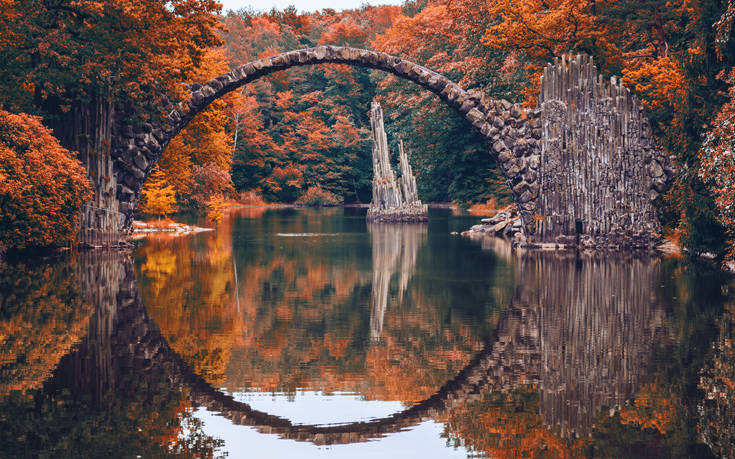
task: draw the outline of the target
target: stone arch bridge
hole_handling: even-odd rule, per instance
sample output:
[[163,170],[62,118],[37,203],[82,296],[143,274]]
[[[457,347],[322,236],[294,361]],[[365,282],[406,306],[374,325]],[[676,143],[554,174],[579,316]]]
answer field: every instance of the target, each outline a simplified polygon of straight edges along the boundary
[[[271,73],[298,66],[335,63],[381,70],[411,81],[432,92],[466,119],[469,125],[485,138],[490,156],[494,156],[518,206],[526,236],[538,240],[552,240],[581,233],[599,237],[612,235],[615,243],[657,233],[659,225],[650,202],[664,187],[673,172],[668,161],[655,147],[648,122],[637,99],[613,77],[608,85],[599,77],[591,57],[558,58],[545,69],[537,107],[531,110],[504,100],[491,100],[475,90],[467,91],[440,74],[404,59],[376,51],[334,46],[319,46],[284,53],[247,63],[201,85],[194,85],[188,101],[167,107],[171,110],[165,118],[135,124],[136,108],[118,110],[110,121],[110,161],[96,168],[109,173],[90,173],[97,186],[96,206],[125,214],[120,230],[129,231],[143,184],[171,140],[200,112],[216,99],[248,83]],[[82,223],[92,227],[96,224],[88,218]]]

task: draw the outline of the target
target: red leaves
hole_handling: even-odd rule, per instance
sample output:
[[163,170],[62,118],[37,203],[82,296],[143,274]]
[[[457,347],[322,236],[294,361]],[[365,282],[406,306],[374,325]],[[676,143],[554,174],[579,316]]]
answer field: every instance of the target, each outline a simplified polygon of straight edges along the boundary
[[0,250],[66,245],[75,239],[78,229],[80,212],[83,203],[91,198],[91,189],[84,169],[71,152],[63,148],[47,128],[42,125],[39,118],[23,114],[15,115],[0,109]]

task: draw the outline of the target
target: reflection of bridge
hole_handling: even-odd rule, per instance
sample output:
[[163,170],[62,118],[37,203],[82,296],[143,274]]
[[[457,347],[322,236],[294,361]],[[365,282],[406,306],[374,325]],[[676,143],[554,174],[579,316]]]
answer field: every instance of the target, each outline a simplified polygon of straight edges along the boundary
[[[363,441],[401,431],[431,418],[437,418],[464,404],[480,400],[489,391],[509,391],[524,385],[537,384],[545,423],[559,427],[562,432],[584,432],[591,424],[600,408],[619,406],[633,395],[644,373],[655,338],[665,331],[662,324],[664,312],[650,291],[660,275],[657,262],[590,262],[577,266],[575,261],[543,258],[528,260],[519,267],[524,284],[518,286],[513,302],[505,311],[494,336],[482,351],[452,380],[439,389],[435,395],[403,411],[382,419],[338,425],[295,425],[288,420],[259,411],[214,388],[193,372],[170,347],[146,312],[139,295],[132,263],[124,258],[93,259],[91,255],[81,271],[83,286],[95,304],[97,313],[93,319],[83,361],[89,363],[79,384],[85,385],[103,398],[117,387],[115,375],[136,374],[142,379],[153,372],[165,372],[173,386],[184,390],[194,404],[219,413],[236,424],[253,427],[261,432],[276,434],[284,438],[321,444],[341,444]],[[99,290],[99,285],[106,285],[108,290]]]

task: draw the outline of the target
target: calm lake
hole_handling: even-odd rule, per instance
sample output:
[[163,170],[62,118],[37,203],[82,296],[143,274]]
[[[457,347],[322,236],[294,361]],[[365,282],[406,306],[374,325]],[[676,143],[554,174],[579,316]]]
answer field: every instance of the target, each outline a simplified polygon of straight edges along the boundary
[[680,259],[513,252],[504,240],[471,240],[451,233],[468,229],[480,219],[432,209],[429,224],[365,224],[365,209],[344,208],[316,209],[242,208],[227,214],[215,231],[177,237],[158,235],[139,241],[133,253],[83,253],[52,261],[0,265],[0,457],[292,457],[407,458],[498,457],[735,457],[735,304],[732,279],[718,271]]

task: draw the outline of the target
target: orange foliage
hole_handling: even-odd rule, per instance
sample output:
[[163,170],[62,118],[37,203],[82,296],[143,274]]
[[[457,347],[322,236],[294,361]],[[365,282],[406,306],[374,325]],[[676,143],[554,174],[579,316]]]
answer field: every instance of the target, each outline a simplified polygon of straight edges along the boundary
[[468,210],[472,213],[478,215],[492,215],[498,211],[498,204],[496,199],[493,196],[484,203],[479,203],[471,205]]
[[665,55],[649,62],[644,62],[624,69],[622,79],[623,83],[636,92],[642,100],[646,108],[651,111],[672,110],[682,113],[685,109],[686,98],[689,91],[685,70],[681,63]]
[[664,435],[673,429],[678,416],[677,412],[679,408],[678,401],[672,394],[668,392],[669,388],[662,387],[659,383],[649,383],[639,389],[632,404],[625,407],[620,411],[621,424],[634,424],[639,426],[643,429],[654,429]]
[[312,186],[307,189],[299,198],[296,202],[296,204],[312,206],[335,205],[341,203],[341,198],[325,190],[318,186]]
[[140,211],[151,215],[164,216],[174,212],[175,208],[175,192],[173,187],[166,184],[163,174],[160,168],[156,166],[147,181],[142,193],[141,201],[139,205]]
[[526,66],[530,82],[524,93],[528,105],[535,105],[542,67],[553,58],[570,51],[586,51],[609,58],[616,56],[616,48],[607,35],[607,31],[601,27],[593,13],[592,3],[596,0],[553,0],[549,1],[537,0],[518,2],[509,0],[486,3],[488,16],[499,18],[497,22],[489,26],[483,38],[484,44],[496,49],[521,53],[531,60]]
[[[239,111],[246,102],[239,92],[233,92],[211,103],[208,108],[197,115],[179,135],[173,138],[158,164],[165,184],[171,186],[177,195],[180,204],[185,204],[190,198],[198,204],[206,203],[212,198],[211,194],[221,194],[223,190],[219,189],[203,190],[201,181],[194,177],[199,167],[211,168],[214,166],[228,175],[232,161],[233,137],[225,128],[232,123],[229,118],[230,113]],[[211,48],[204,51],[199,65],[192,69],[190,83],[198,81],[206,81],[229,71],[226,55],[223,48]],[[148,180],[143,189],[143,195],[152,191],[153,183]]]
[[[201,252],[193,252],[188,240],[178,239],[149,238],[136,254],[142,258],[138,279],[152,279],[155,289],[143,289],[143,299],[150,314],[171,346],[195,371],[212,383],[223,382],[236,331],[244,329],[235,313],[236,305],[231,293],[234,280],[232,258],[232,235],[228,230],[229,226],[225,225],[211,234]],[[186,293],[195,289],[198,293],[195,301]]]
[[257,191],[247,191],[240,193],[239,198],[239,203],[246,205],[261,206],[266,205],[262,198],[261,194]]
[[28,93],[19,95],[5,92],[19,90],[20,84],[4,84],[0,96],[7,97],[14,106],[38,96],[51,103],[58,103],[68,111],[70,106],[86,96],[90,88],[109,90],[115,95],[145,101],[149,100],[151,86],[164,85],[171,94],[181,94],[180,82],[185,81],[202,57],[203,50],[218,43],[216,32],[219,27],[216,14],[222,6],[213,0],[176,0],[165,2],[146,0],[122,2],[115,0],[96,0],[65,2],[40,2],[32,0],[11,0],[3,2],[0,17],[0,28],[4,33],[0,60],[7,64],[0,71],[4,81],[21,80]]
[[0,250],[67,245],[73,242],[78,231],[80,213],[83,203],[91,198],[91,188],[84,169],[72,153],[61,146],[50,130],[43,126],[39,118],[22,114],[16,115],[0,109]]
[[535,386],[524,386],[508,392],[498,392],[487,394],[482,402],[464,404],[452,410],[448,417],[448,427],[451,438],[460,439],[469,449],[482,453],[488,457],[503,458],[560,458],[583,457],[583,449],[589,440],[583,439],[565,439],[546,426],[539,411],[538,399]]
[[368,39],[368,32],[350,18],[345,18],[344,20],[331,24],[320,38],[319,43],[342,46],[364,47]]
[[0,297],[0,309],[3,313],[0,323],[0,397],[12,391],[27,391],[39,388],[55,369],[60,359],[86,334],[90,308],[81,298],[78,281],[72,260],[62,260],[52,264],[34,265],[0,265],[0,291],[4,292]]

